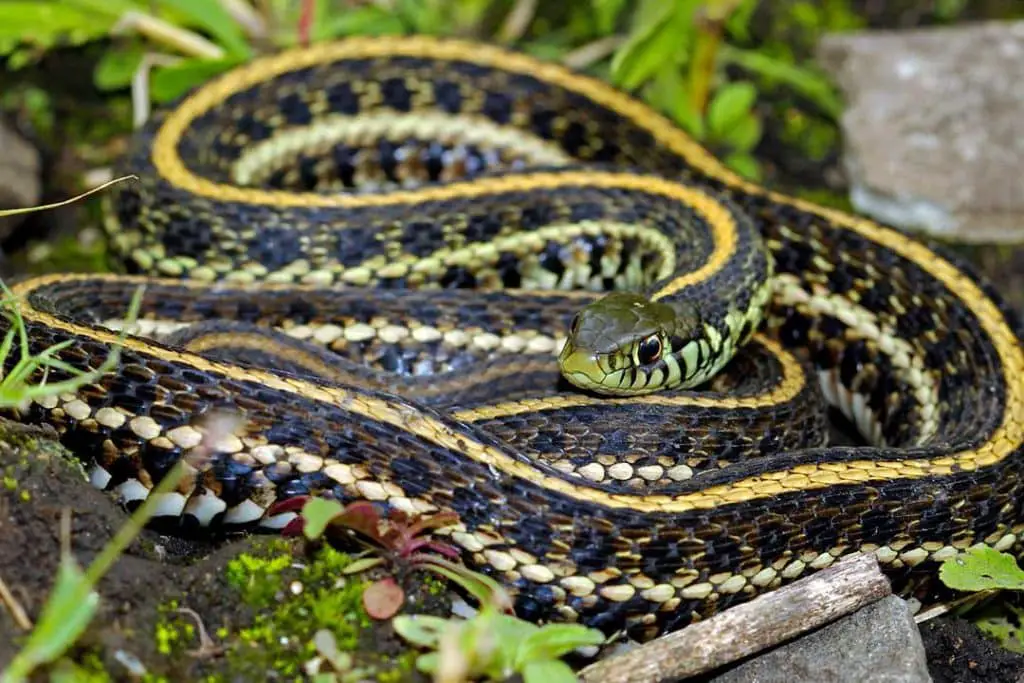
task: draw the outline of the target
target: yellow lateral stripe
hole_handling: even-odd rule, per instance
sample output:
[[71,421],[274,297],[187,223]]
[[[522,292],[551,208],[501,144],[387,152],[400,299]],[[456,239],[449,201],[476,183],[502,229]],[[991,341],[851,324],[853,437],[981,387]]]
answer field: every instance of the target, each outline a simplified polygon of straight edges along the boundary
[[[409,407],[334,387],[323,387],[297,379],[280,377],[264,371],[219,363],[187,353],[161,350],[160,357],[205,371],[219,373],[236,380],[258,382],[268,387],[316,401],[328,402],[371,419],[408,431],[439,446],[460,452],[480,463],[570,498],[614,508],[654,513],[681,513],[699,509],[710,509],[726,504],[773,497],[782,494],[832,487],[837,477],[855,483],[948,474],[953,463],[973,470],[997,462],[1006,455],[998,451],[999,442],[989,442],[992,448],[928,460],[878,461],[865,460],[839,463],[806,464],[787,470],[775,471],[699,491],[674,496],[604,492],[542,472],[534,463],[524,462],[501,450],[466,438],[432,417],[411,411]],[[118,342],[118,334],[61,320],[48,314],[29,309],[21,312],[26,320],[112,345]],[[153,355],[153,349],[144,340],[126,338],[125,347],[140,354]],[[14,288],[15,295],[25,295],[38,280],[28,280]]]

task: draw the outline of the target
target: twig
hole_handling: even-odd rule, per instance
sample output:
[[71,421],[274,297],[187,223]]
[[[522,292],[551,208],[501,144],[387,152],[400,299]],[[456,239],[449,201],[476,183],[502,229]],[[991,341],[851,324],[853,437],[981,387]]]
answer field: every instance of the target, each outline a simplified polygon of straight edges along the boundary
[[525,34],[534,18],[537,7],[537,0],[517,0],[511,11],[506,16],[497,33],[497,39],[503,43],[513,43],[518,40]]
[[177,612],[193,618],[196,624],[198,637],[200,642],[198,649],[188,651],[189,655],[194,657],[203,659],[219,655],[224,652],[224,648],[218,645],[210,636],[200,615],[189,607],[182,607],[175,610]]
[[221,47],[194,32],[180,28],[161,19],[139,11],[131,10],[123,15],[110,31],[115,34],[124,31],[133,29],[154,41],[161,44],[174,47],[179,51],[188,56],[215,60],[224,58],[225,52]]
[[137,129],[142,127],[148,119],[150,114],[150,73],[153,66],[172,66],[180,63],[181,59],[173,55],[150,53],[145,53],[142,58],[132,78],[131,92],[133,111],[133,126]]
[[12,616],[17,626],[24,631],[31,631],[34,626],[26,611],[10,590],[1,577],[0,579],[0,600],[6,605]]
[[657,639],[626,653],[596,662],[579,672],[581,679],[587,683],[651,683],[656,681],[677,680],[712,670],[775,645],[853,612],[890,594],[892,585],[880,570],[875,555],[864,553],[851,556],[829,568],[718,614],[713,617]]
[[613,35],[595,40],[571,51],[562,57],[561,61],[564,66],[577,70],[582,70],[612,54],[625,40],[625,36]]
[[243,0],[219,0],[221,5],[243,29],[249,37],[255,40],[264,40],[268,34],[268,28],[266,20],[250,3]]

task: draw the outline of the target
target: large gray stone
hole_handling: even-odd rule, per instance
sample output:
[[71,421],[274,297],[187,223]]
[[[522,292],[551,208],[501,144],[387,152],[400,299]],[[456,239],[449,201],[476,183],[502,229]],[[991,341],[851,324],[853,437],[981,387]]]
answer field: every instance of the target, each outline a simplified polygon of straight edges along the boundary
[[870,683],[931,683],[925,652],[917,625],[907,603],[898,597],[890,596],[874,603],[849,616],[832,623],[806,635],[732,667],[707,680],[711,683]]
[[1017,241],[1024,237],[1024,22],[993,22],[947,28],[827,36],[820,45],[817,57],[845,94],[847,108],[842,118],[845,150],[844,159],[851,185],[851,201],[859,211],[903,228],[919,230],[964,241]]

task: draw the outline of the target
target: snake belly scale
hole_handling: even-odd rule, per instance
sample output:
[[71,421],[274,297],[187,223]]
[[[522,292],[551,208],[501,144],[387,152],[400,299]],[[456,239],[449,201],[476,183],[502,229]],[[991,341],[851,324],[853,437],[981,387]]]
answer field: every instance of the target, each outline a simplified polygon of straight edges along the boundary
[[[936,563],[977,542],[1019,552],[1024,401],[1024,359],[1016,323],[999,296],[955,260],[888,227],[777,194],[739,178],[657,112],[595,79],[500,48],[452,40],[407,37],[345,40],[263,58],[214,80],[154,117],[136,137],[124,168],[141,178],[110,193],[111,242],[132,275],[43,275],[15,284],[33,352],[71,338],[59,358],[79,368],[97,367],[118,337],[114,327],[139,283],[146,285],[141,318],[116,370],[73,393],[39,399],[17,416],[56,425],[68,445],[91,463],[91,481],[136,504],[178,459],[203,443],[219,456],[161,502],[161,512],[189,528],[281,527],[289,518],[266,513],[273,502],[302,493],[366,499],[413,512],[454,509],[461,519],[448,533],[471,565],[496,576],[512,590],[522,617],[573,620],[644,639],[700,619],[856,552],[873,552],[902,592],[923,596],[934,590]],[[825,405],[847,415],[864,445],[828,445]],[[202,418],[224,408],[242,417],[236,432],[211,441]],[[657,315],[631,312],[658,303]]]

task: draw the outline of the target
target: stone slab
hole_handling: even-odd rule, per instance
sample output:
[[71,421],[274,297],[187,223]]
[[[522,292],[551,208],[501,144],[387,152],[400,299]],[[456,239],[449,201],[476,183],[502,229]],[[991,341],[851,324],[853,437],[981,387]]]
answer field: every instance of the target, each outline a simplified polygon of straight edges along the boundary
[[865,683],[931,683],[925,651],[913,614],[905,601],[895,596],[889,596],[850,615],[806,635],[732,667],[705,680],[709,683]]
[[844,139],[844,162],[851,185],[851,200],[857,210],[898,227],[969,242],[1015,242],[1024,240],[1024,22],[989,22],[946,28],[831,35],[822,40],[818,52],[819,61],[840,87],[848,104],[841,122]]

